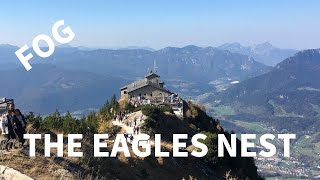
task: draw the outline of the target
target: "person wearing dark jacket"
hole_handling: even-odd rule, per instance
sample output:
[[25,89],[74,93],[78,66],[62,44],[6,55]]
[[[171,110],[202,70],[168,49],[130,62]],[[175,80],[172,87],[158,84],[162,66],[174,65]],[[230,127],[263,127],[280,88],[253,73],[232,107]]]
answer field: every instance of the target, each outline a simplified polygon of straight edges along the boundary
[[7,113],[7,121],[8,119],[6,126],[8,129],[7,140],[6,147],[7,151],[8,149],[13,147],[14,145],[12,141],[16,139],[15,129],[15,125],[14,121],[13,112],[10,110],[8,110]]
[[26,129],[27,122],[26,121],[25,117],[24,116],[19,109],[15,109],[14,111],[16,116],[24,129]]
[[14,112],[14,121],[16,129],[15,128],[16,132],[17,136],[18,134],[19,140],[19,141],[23,147],[25,141],[23,137],[23,136],[25,133],[26,125],[26,121],[24,117],[19,109],[15,109]]

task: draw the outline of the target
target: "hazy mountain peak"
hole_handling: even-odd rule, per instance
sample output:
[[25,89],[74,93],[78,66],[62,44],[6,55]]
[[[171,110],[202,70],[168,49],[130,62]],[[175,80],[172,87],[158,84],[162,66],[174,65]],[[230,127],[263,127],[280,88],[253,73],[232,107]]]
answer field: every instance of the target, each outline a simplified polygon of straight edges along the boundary
[[265,42],[260,44],[255,45],[255,48],[268,48],[266,49],[276,48],[269,42]]
[[309,49],[298,52],[296,55],[306,54],[315,55],[319,55],[320,53],[320,48],[318,49]]
[[146,46],[126,46],[128,47],[120,48],[115,48],[118,50],[140,50],[143,49],[141,50],[155,51],[154,49]]
[[57,47],[62,48],[72,48],[74,47],[69,44],[60,44],[62,45],[58,45]]
[[191,51],[197,51],[202,49],[204,48],[200,47],[193,45],[188,45],[180,48],[178,47],[166,47],[158,51],[161,52],[171,52],[180,50]]
[[184,47],[182,47],[182,49],[187,50],[199,50],[203,48],[193,45],[188,45]]
[[[320,57],[319,59],[320,53],[320,49],[306,49],[308,50],[303,50],[298,52],[293,56],[287,59],[290,59],[288,60],[292,59],[296,59],[301,61],[301,60],[305,61],[309,61],[314,60],[320,62]],[[286,61],[285,59],[284,62]]]
[[232,52],[246,51],[250,51],[250,47],[247,47],[242,45],[238,42],[234,42],[232,43],[226,43],[220,46],[218,46],[219,49],[228,50]]
[[[288,68],[293,66],[297,66],[302,67],[306,65],[306,64],[315,63],[317,64],[320,63],[320,49],[307,49],[309,50],[304,50],[297,53],[293,56],[288,58],[281,62],[276,66],[277,69],[282,68]],[[310,62],[308,63],[305,62]]]
[[227,43],[220,46],[217,48],[230,51],[234,53],[237,53],[249,56],[249,57],[253,57],[256,61],[269,65],[273,66],[285,59],[293,55],[297,52],[297,50],[289,49],[283,49],[275,47],[269,42],[266,42],[252,46],[244,46],[239,43],[235,42],[236,43]]
[[17,48],[19,47],[15,46],[8,44],[0,44],[0,48]]

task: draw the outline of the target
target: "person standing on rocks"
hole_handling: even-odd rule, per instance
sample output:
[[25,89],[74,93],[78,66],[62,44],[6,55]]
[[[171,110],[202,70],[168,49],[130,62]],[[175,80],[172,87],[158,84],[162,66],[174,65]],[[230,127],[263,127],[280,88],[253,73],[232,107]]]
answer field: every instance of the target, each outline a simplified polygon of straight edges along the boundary
[[0,118],[1,133],[6,136],[7,136],[8,132],[8,128],[7,124],[8,124],[7,114],[5,113],[3,113]]
[[137,118],[135,116],[134,121],[134,126],[138,125],[137,124]]
[[[6,125],[8,129],[7,139],[8,143],[7,144],[6,149],[9,149],[8,145],[10,144],[9,142],[10,140],[14,140],[16,139],[15,128],[15,124],[14,120],[15,116],[13,111],[12,110],[8,110],[7,113],[7,119],[8,121]],[[12,148],[13,144],[12,143],[10,148]]]
[[134,126],[133,129],[133,133],[135,136],[136,132],[136,126]]
[[132,127],[132,120],[130,118],[129,123],[129,127]]
[[23,136],[25,133],[26,126],[26,122],[25,117],[24,117],[19,109],[15,109],[14,111],[15,115],[15,119],[14,117],[16,128],[16,134],[18,135],[20,144],[22,145],[20,146],[23,146],[25,141],[23,137]]

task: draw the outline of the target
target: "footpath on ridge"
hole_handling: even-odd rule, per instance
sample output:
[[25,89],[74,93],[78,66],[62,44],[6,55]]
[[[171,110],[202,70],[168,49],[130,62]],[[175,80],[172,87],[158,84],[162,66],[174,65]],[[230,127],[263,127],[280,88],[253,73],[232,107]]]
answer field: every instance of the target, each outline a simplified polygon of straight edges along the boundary
[[[121,122],[117,119],[111,122],[114,126],[118,126],[124,129],[127,134],[135,136],[137,134],[134,134],[134,126],[141,128],[141,126],[143,126],[146,116],[143,115],[141,111],[139,111],[129,114],[127,118],[122,120],[122,122]],[[131,120],[131,127],[127,125]],[[136,126],[134,122],[134,121],[136,118]],[[141,134],[141,129],[140,132]]]
[[[133,139],[143,133],[141,129],[141,128],[144,124],[145,120],[147,117],[144,115],[143,115],[141,111],[136,111],[138,112],[134,112],[128,115],[127,114],[127,118],[123,119],[121,123],[118,119],[112,121],[113,126],[118,126],[122,128],[125,132],[127,134],[130,136],[133,136]],[[134,133],[134,127],[139,127],[139,132]],[[140,141],[139,144],[142,145],[143,143],[147,143],[147,141]],[[154,143],[154,142],[150,140],[149,142],[152,146]],[[135,122],[135,118],[136,120],[136,125]],[[130,127],[130,123],[131,121],[131,125]]]

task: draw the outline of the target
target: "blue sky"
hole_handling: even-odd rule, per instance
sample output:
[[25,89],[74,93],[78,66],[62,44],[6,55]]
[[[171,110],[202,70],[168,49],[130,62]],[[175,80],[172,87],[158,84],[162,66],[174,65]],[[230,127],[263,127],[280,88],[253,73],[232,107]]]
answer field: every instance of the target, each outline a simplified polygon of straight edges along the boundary
[[64,1],[60,0],[44,1],[31,0],[27,1],[7,0],[6,2],[0,1],[0,15],[1,19],[0,38],[0,43],[7,43],[16,45],[31,44],[33,38],[40,34],[51,34],[51,27],[56,21],[64,19],[66,24],[70,26],[77,36],[70,44],[76,46],[99,47],[107,47],[146,46],[158,49],[168,46],[183,46],[191,44],[202,46],[216,46],[228,42],[239,42],[245,44],[253,44],[268,41],[279,47],[300,49],[313,48],[320,48],[320,1],[314,0],[305,1],[291,0],[268,0],[262,1],[254,0],[225,0],[221,1],[207,0],[170,0],[152,1],[142,0],[130,1],[102,0],[90,1],[74,0]]

